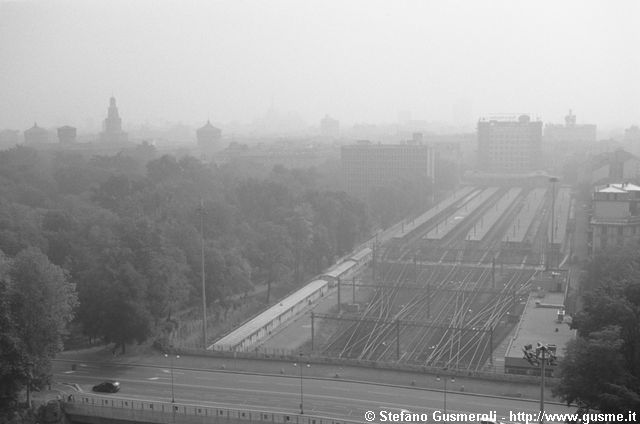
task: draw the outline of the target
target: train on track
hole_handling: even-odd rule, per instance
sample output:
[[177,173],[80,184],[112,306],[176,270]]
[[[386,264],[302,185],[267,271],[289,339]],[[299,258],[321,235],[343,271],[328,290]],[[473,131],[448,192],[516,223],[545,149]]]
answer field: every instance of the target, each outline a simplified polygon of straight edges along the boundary
[[370,247],[365,247],[332,267],[312,281],[287,296],[255,316],[246,321],[241,325],[215,342],[208,348],[212,350],[235,351],[248,351],[258,342],[269,336],[278,328],[312,306],[314,302],[324,296],[337,285],[338,281],[350,279],[372,261],[373,251]]

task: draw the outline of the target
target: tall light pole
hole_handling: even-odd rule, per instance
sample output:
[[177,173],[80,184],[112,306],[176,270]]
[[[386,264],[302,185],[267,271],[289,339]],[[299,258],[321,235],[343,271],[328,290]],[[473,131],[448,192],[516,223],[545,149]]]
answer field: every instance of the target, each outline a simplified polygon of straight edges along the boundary
[[[302,415],[304,414],[303,399],[303,366],[304,368],[302,361],[303,354],[299,353],[300,360],[299,363],[293,363],[294,367],[298,367],[299,369],[300,383],[300,414]],[[310,366],[309,362],[305,365],[310,368]]]
[[27,404],[28,408],[31,408],[31,382],[33,377],[34,363],[30,361],[26,363],[27,367],[27,383],[26,390],[27,400]]
[[200,199],[200,219],[201,241],[201,274],[202,296],[203,318],[203,346],[206,351],[207,348],[207,324],[206,301],[205,276],[204,251],[204,206],[203,201],[204,200]]
[[[556,183],[559,181],[557,177],[549,177],[549,181],[552,187],[552,195],[551,218],[551,238],[550,247],[552,252],[555,252],[554,246],[555,222],[555,211]],[[547,262],[549,262],[549,259],[556,254],[551,255],[550,253],[550,257]]]
[[540,366],[541,375],[540,398],[540,406],[539,423],[542,424],[544,421],[544,397],[545,375],[545,365],[555,365],[556,357],[554,352],[549,347],[538,342],[535,350],[534,351],[531,344],[526,345],[523,347],[524,357],[531,365]]
[[[444,412],[445,415],[447,411],[447,382],[448,378],[447,377],[443,377],[442,379],[444,382]],[[453,383],[455,382],[455,378],[452,377],[451,380],[452,384]],[[439,376],[435,379],[438,381],[442,380],[441,379]]]
[[175,403],[174,390],[174,376],[173,369],[174,365],[173,361],[175,356],[176,359],[179,359],[181,357],[178,355],[168,354],[164,354],[165,357],[170,359],[170,365],[171,385],[171,400],[172,404]]

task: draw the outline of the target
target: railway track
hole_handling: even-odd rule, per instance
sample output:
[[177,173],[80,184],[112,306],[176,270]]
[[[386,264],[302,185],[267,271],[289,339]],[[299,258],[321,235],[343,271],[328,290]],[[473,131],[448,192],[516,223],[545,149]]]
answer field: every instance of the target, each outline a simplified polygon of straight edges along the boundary
[[[531,225],[523,249],[504,249],[503,237],[522,208],[529,190],[523,190],[505,207],[499,211],[501,220],[489,219],[491,227],[483,229],[485,235],[475,240],[464,240],[475,221],[486,213],[506,191],[498,190],[457,225],[449,230],[443,239],[426,241],[422,238],[437,225],[436,220],[428,221],[403,238],[407,244],[396,243],[381,250],[376,262],[377,281],[373,281],[369,299],[357,316],[333,317],[339,321],[336,330],[320,349],[324,354],[373,361],[392,361],[477,371],[492,361],[492,348],[498,345],[514,324],[508,320],[509,314],[518,314],[519,299],[527,295],[533,278],[543,265],[547,241],[547,228],[550,206],[545,203]],[[464,207],[462,203],[455,208]]]

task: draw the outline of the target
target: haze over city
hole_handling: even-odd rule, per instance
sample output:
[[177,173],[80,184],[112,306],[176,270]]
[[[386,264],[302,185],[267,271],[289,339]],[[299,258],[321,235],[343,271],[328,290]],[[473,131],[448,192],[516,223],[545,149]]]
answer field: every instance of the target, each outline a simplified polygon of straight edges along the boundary
[[109,96],[116,96],[125,125],[166,122],[200,125],[209,118],[223,128],[229,122],[249,123],[264,116],[270,109],[313,126],[327,113],[344,124],[397,122],[399,114],[427,121],[452,122],[452,109],[457,105],[464,110],[461,124],[473,125],[479,117],[491,113],[526,112],[546,122],[560,123],[569,108],[576,110],[580,122],[597,122],[599,129],[624,128],[637,123],[640,112],[640,59],[634,50],[640,43],[640,30],[636,21],[640,8],[638,2],[552,1],[523,2],[345,1],[106,1],[1,1],[0,11],[0,128],[26,129],[36,121],[43,126],[74,125],[84,130],[99,131]]
[[365,422],[447,422],[493,424],[636,422],[640,403],[640,75],[639,1],[403,0],[0,0],[0,424],[216,423],[361,424]]

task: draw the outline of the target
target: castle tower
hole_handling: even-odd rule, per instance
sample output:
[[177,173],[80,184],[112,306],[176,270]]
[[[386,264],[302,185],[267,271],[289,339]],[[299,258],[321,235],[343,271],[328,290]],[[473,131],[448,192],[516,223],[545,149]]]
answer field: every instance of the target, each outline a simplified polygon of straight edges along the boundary
[[102,142],[114,144],[121,143],[125,143],[128,141],[128,137],[126,133],[122,131],[122,122],[117,109],[115,97],[111,97],[107,117],[103,123],[103,131],[100,136]]

